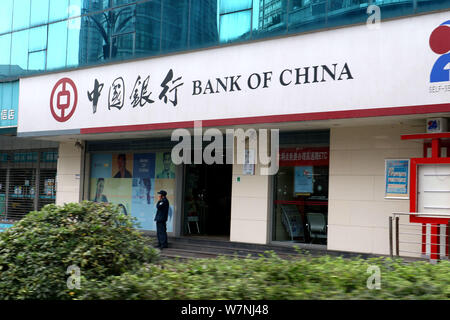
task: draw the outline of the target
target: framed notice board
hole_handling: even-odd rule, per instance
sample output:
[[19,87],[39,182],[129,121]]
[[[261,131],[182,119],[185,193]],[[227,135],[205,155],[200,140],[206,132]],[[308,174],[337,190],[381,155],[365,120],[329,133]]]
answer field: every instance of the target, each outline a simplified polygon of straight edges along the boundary
[[409,177],[410,159],[385,159],[385,199],[409,199]]

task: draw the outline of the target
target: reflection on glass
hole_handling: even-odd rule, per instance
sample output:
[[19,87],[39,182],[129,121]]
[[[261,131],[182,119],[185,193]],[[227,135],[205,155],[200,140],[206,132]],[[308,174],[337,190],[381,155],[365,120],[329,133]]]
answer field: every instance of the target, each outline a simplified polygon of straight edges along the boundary
[[236,40],[242,40],[250,38],[251,20],[252,15],[251,10],[246,10],[248,11],[244,11],[228,14],[222,15],[220,18],[220,42],[224,43]]
[[66,59],[67,37],[67,21],[63,21],[49,25],[48,40],[48,54],[47,69],[50,70],[55,69],[62,68],[66,66]]
[[34,26],[46,23],[48,23],[49,7],[49,0],[31,0],[31,15],[30,22],[31,26]]
[[68,11],[69,17],[76,17],[81,15],[82,13],[82,9],[81,11],[82,5],[82,0],[69,0],[69,6]]
[[81,27],[82,19],[86,20],[88,18],[84,17],[85,18],[76,18],[68,20],[68,24],[67,47],[67,60],[66,64],[68,67],[72,67],[76,66],[80,63],[86,62],[86,51],[81,51],[80,48],[81,48],[80,43],[86,41],[86,39],[82,39],[80,31]]
[[160,52],[161,34],[161,0],[143,3],[137,5],[136,14],[136,32],[135,53],[138,55],[143,55],[156,54]]
[[7,34],[0,36],[0,68],[1,66],[2,65],[9,65],[10,63],[10,54],[11,38],[11,34]]
[[40,71],[45,70],[45,68],[46,50],[42,50],[42,51],[33,52],[29,53],[28,60],[28,70],[31,71]]
[[216,45],[218,42],[218,0],[191,0],[190,17],[189,44],[190,48],[204,47],[210,45]]
[[14,32],[12,35],[11,58],[11,65],[20,67],[22,70],[26,70],[28,65],[28,40],[29,30],[23,30],[25,31]]
[[253,8],[252,7],[252,0],[220,0],[220,14],[222,14],[234,12],[249,9]]
[[49,23],[50,22],[52,22],[65,19],[68,18],[69,10],[68,11],[69,5],[69,0],[50,0]]
[[189,12],[189,0],[167,0],[163,2],[162,36],[162,51],[171,51],[186,48],[188,45],[187,41],[189,21],[188,22]]
[[[100,63],[118,57],[123,59],[205,47],[236,41],[265,38],[288,33],[297,33],[352,24],[364,23],[367,18],[366,8],[371,2],[380,6],[383,19],[412,14],[420,12],[450,8],[450,0],[426,0],[413,2],[412,0],[223,0],[75,0],[1,0],[0,21],[0,65],[9,64],[12,56],[15,71],[18,67],[25,69],[28,65],[28,53],[43,50],[48,42],[47,69],[52,70],[69,66],[74,67],[83,65]],[[30,21],[32,26],[42,25],[42,28],[31,30],[28,49],[28,33],[15,33],[30,27]],[[0,73],[4,74],[11,68],[3,66]],[[11,55],[10,39],[14,41]],[[12,34],[5,35],[12,30],[17,31]],[[48,41],[46,39],[46,27],[48,31]],[[38,55],[31,57],[37,61]]]
[[14,0],[13,15],[13,30],[16,30],[25,28],[29,27],[30,17],[30,0]]
[[133,56],[134,40],[134,33],[130,33],[126,34],[120,35],[112,37],[112,45],[115,51],[114,57],[118,58],[121,57],[126,57]]
[[29,45],[28,52],[39,51],[47,48],[47,25],[43,26],[30,29],[29,38]]
[[3,33],[11,31],[12,25],[13,0],[3,0],[1,4],[0,17],[0,33]]

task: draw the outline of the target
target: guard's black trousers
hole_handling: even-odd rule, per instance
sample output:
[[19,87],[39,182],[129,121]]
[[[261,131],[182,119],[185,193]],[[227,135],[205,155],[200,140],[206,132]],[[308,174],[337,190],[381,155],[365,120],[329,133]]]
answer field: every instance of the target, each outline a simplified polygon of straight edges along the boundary
[[166,222],[158,222],[156,223],[157,227],[157,231],[158,245],[161,247],[167,247],[168,245],[167,241]]

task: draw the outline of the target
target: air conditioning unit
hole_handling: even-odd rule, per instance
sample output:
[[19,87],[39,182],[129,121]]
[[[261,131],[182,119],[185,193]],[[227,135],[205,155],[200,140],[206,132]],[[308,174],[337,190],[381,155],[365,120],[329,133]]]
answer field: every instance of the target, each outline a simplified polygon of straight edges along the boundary
[[438,133],[447,132],[447,127],[448,129],[447,123],[447,119],[445,118],[429,118],[431,119],[427,119],[426,125],[427,129],[426,132],[429,133]]

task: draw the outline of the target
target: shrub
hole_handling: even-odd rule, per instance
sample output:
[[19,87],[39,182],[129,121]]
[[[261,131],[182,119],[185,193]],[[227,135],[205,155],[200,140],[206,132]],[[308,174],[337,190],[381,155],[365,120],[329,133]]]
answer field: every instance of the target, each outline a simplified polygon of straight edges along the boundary
[[[80,299],[181,299],[185,300],[210,299],[250,300],[321,299],[450,299],[450,262],[444,261],[435,266],[425,262],[404,263],[403,261],[380,258],[367,260],[336,258],[328,256],[320,257],[305,257],[293,260],[282,260],[274,254],[268,258],[250,259],[226,258],[193,260],[186,262],[167,261],[162,265],[146,265],[136,272],[111,277],[106,281],[98,281],[88,282],[84,287]],[[366,285],[370,274],[366,271],[372,264],[381,268],[381,290],[369,290]]]
[[157,251],[151,248],[149,240],[134,228],[134,220],[120,213],[117,207],[112,205],[95,203],[86,201],[80,204],[67,204],[63,206],[48,205],[38,212],[31,212],[22,220],[6,231],[0,234],[0,299],[72,299],[78,296],[79,290],[70,290],[67,286],[67,280],[70,275],[66,273],[69,266],[74,265],[80,267],[82,279],[81,287],[85,281],[104,280],[111,276],[118,276],[125,272],[135,270],[144,263],[152,263],[157,257]]

